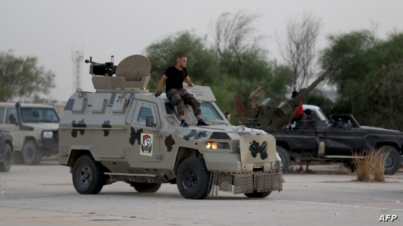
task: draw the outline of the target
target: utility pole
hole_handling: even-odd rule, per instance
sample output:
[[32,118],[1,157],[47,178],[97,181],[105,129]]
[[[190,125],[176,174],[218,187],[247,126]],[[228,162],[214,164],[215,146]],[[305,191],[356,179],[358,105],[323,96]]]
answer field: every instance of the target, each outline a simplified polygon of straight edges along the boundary
[[73,67],[74,72],[73,73],[73,86],[75,92],[78,88],[81,88],[80,78],[81,76],[81,64],[83,60],[83,51],[75,50],[77,51],[72,51],[72,55]]

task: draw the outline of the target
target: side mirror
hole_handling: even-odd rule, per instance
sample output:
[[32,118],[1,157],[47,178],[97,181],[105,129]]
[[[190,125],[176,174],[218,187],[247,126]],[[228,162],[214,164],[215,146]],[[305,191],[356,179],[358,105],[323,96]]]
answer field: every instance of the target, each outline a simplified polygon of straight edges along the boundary
[[147,116],[146,119],[146,127],[155,127],[154,121],[154,117],[152,116]]

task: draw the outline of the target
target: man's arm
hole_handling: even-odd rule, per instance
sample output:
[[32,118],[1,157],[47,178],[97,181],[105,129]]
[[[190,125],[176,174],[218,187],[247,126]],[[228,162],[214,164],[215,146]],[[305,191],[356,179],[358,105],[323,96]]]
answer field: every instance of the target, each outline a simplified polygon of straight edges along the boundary
[[164,84],[168,77],[164,74],[161,78],[158,84],[158,87],[156,92],[154,92],[155,97],[156,96],[159,96],[161,94],[161,90]]
[[188,76],[185,77],[185,81],[189,86],[193,87],[194,85],[191,81],[190,77]]

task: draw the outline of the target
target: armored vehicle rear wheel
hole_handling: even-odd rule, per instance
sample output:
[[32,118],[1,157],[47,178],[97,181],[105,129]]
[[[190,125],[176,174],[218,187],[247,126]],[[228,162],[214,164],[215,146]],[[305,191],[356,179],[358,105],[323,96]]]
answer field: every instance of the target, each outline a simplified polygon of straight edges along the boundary
[[154,193],[158,191],[161,186],[161,183],[143,183],[131,182],[130,184],[137,192],[142,193]]
[[0,172],[8,172],[10,170],[11,166],[11,161],[12,155],[11,150],[12,150],[10,145],[9,144],[5,144],[4,159],[4,161],[2,162],[0,162]]
[[78,193],[83,194],[98,194],[102,190],[103,186],[106,182],[105,177],[101,165],[92,158],[92,156],[87,155],[83,155],[77,159],[77,160],[74,164],[72,173],[73,183],[75,188]]
[[256,191],[252,193],[245,193],[245,197],[246,196],[249,198],[264,198],[270,195],[272,193],[270,192],[256,192]]
[[398,172],[401,165],[401,159],[398,151],[394,147],[390,146],[382,146],[382,147],[378,149],[385,151],[389,151],[389,154],[386,160],[385,165],[385,169],[384,173],[388,175],[393,175],[397,172]]
[[195,157],[191,157],[184,160],[180,165],[177,172],[177,183],[178,189],[182,196],[187,199],[203,199],[208,196],[210,189],[209,190],[210,176],[210,172],[208,171],[204,161],[202,158]]
[[34,140],[30,140],[32,141],[28,141],[24,146],[22,152],[23,159],[26,165],[36,165],[40,163],[42,159],[43,153],[41,149],[39,148]]
[[287,151],[287,150],[280,146],[276,146],[277,152],[279,155],[282,162],[282,173],[286,173],[288,171],[290,163],[290,157]]

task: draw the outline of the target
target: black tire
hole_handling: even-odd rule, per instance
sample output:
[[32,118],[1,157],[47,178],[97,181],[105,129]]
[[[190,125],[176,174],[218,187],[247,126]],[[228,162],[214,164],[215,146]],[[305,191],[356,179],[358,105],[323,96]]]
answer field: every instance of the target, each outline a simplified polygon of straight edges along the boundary
[[286,173],[289,169],[290,163],[290,157],[287,151],[287,150],[280,146],[276,146],[277,152],[279,155],[282,162],[282,173]]
[[384,173],[388,175],[393,175],[398,172],[401,166],[401,158],[398,151],[394,147],[390,146],[383,146],[378,149],[384,151],[389,151],[389,154],[386,160]]
[[83,194],[97,194],[101,191],[103,187],[106,182],[106,178],[102,169],[102,166],[92,158],[92,156],[87,155],[83,155],[76,160],[73,166],[72,177],[73,183],[75,188],[78,193]]
[[271,192],[258,192],[254,191],[253,193],[245,193],[243,194],[249,198],[265,198],[271,194]]
[[131,182],[130,184],[137,192],[142,193],[153,193],[157,192],[160,188],[161,187],[161,183],[143,183]]
[[30,165],[36,165],[40,163],[42,159],[43,153],[43,151],[39,148],[34,140],[33,140],[26,142],[22,150],[22,156],[25,164]]
[[210,190],[209,186],[210,180],[210,172],[208,171],[204,161],[202,158],[195,157],[191,157],[184,160],[180,165],[177,172],[177,183],[178,189],[180,193],[184,198],[189,199],[203,199],[207,197]]
[[12,149],[10,145],[6,143],[5,145],[4,156],[4,161],[2,162],[0,162],[0,172],[9,172],[11,167],[12,157]]

